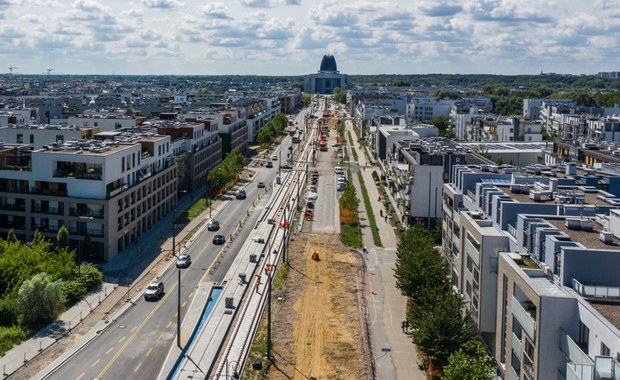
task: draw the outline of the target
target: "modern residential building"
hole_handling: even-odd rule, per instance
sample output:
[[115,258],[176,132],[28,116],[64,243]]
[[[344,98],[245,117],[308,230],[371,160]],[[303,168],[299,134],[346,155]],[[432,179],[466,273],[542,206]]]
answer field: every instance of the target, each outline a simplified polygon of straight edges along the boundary
[[616,357],[620,349],[620,334],[614,300],[620,298],[620,285],[614,272],[619,259],[620,213],[620,177],[608,170],[582,169],[573,164],[551,166],[533,165],[523,168],[501,167],[490,165],[454,166],[451,182],[444,185],[442,249],[449,263],[453,284],[465,298],[467,311],[472,315],[484,340],[497,359],[502,379],[614,379],[620,376]]
[[28,145],[16,145],[0,144],[4,164],[0,168],[0,233],[6,235],[12,228],[19,238],[30,241],[35,230],[39,230],[47,238],[54,239],[59,228],[64,225],[68,228],[70,244],[74,248],[78,248],[87,235],[90,242],[89,252],[77,253],[98,261],[110,260],[172,210],[176,202],[177,192],[177,167],[172,162],[172,152],[170,148],[170,137],[147,134],[123,134],[119,132],[108,132],[101,136],[95,136],[95,140],[69,141],[32,151]]

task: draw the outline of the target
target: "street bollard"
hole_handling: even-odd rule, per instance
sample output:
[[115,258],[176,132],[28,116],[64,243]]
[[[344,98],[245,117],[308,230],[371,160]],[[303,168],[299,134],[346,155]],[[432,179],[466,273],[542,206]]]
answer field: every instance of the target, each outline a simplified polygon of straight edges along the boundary
[[42,340],[38,341],[40,342],[39,348],[39,352],[43,351],[42,350]]
[[80,311],[80,321],[82,321],[83,320],[82,315],[82,311]]

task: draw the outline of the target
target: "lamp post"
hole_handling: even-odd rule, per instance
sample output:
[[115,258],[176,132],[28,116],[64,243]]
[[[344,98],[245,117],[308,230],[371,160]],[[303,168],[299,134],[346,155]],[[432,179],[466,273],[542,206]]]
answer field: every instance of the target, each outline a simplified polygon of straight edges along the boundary
[[[177,268],[178,273],[177,310],[177,345],[180,349],[182,347],[181,344],[181,268]],[[175,228],[175,210],[173,207],[172,214],[172,255],[178,258],[175,252],[176,246],[175,237],[176,233]]]

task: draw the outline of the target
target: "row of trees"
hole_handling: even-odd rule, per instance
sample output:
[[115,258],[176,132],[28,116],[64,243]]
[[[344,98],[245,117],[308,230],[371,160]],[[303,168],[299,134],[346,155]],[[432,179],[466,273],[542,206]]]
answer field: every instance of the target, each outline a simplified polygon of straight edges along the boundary
[[0,355],[30,334],[53,321],[65,309],[82,299],[90,291],[100,286],[103,281],[103,275],[97,267],[88,263],[78,265],[75,261],[75,251],[70,251],[66,243],[66,229],[63,225],[59,231],[55,244],[44,238],[37,230],[30,243],[22,243],[11,229],[6,240],[0,239]]
[[432,234],[420,223],[402,233],[397,252],[397,260],[395,266],[396,285],[410,300],[406,318],[412,328],[412,340],[427,359],[434,374],[443,374],[443,378],[448,380],[465,379],[491,379],[494,374],[494,361],[487,355],[484,347],[478,338],[475,326],[469,315],[463,314],[464,304],[462,297],[452,290],[447,263],[436,247]]
[[262,145],[267,145],[271,143],[278,135],[282,131],[287,127],[288,123],[288,118],[282,114],[278,114],[262,128],[258,132],[256,140]]
[[343,90],[338,87],[335,87],[333,91],[333,97],[334,101],[335,101],[342,104],[346,104],[347,92],[346,90]]
[[227,155],[225,159],[209,171],[207,178],[209,185],[209,189],[212,194],[216,194],[221,192],[227,188],[231,183],[237,179],[239,174],[241,173],[248,162],[247,158],[243,156],[239,150],[236,149]]

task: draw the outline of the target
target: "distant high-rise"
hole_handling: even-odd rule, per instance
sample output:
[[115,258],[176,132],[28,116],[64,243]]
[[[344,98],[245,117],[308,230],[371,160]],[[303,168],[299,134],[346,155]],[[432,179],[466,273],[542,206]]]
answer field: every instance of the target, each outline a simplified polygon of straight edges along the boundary
[[334,55],[324,55],[322,59],[318,73],[306,75],[304,78],[304,91],[307,93],[332,94],[335,88],[339,88],[345,90],[351,87],[351,83],[348,74],[342,74],[338,71],[336,61]]

